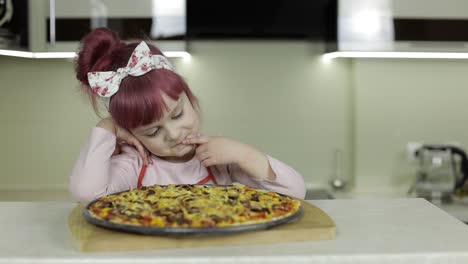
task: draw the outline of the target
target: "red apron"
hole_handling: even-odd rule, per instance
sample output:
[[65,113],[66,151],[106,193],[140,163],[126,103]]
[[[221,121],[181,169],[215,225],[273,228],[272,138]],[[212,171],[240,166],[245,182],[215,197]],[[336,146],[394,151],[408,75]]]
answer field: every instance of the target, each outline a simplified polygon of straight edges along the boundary
[[[207,167],[208,173],[208,175],[198,182],[196,183],[199,184],[204,184],[210,181],[210,180],[215,184],[217,185],[218,184],[216,180],[211,171],[210,167]],[[137,185],[137,189],[140,189],[142,185],[142,181],[145,175],[146,170],[147,166],[148,165],[144,164],[141,169],[141,170],[139,174]]]

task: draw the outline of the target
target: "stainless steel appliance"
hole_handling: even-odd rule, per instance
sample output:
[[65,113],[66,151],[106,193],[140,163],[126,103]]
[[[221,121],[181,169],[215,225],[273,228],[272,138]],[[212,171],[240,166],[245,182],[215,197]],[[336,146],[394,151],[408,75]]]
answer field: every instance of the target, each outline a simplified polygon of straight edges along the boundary
[[411,194],[414,192],[416,196],[424,198],[433,202],[445,203],[452,202],[455,193],[459,191],[463,188],[468,177],[468,161],[467,156],[464,150],[458,147],[449,145],[424,145],[416,151],[416,156],[418,160],[418,167],[416,181],[407,193]]

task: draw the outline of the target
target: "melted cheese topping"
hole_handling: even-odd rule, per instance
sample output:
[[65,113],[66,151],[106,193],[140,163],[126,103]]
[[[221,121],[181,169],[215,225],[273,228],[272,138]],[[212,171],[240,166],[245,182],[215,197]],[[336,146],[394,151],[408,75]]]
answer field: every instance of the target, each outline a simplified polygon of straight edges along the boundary
[[101,197],[89,206],[89,211],[92,216],[111,222],[141,226],[168,227],[219,227],[266,222],[286,217],[296,213],[300,207],[300,201],[274,192],[251,188],[244,185],[222,186],[187,185],[156,185],[149,187],[144,187],[139,190],[131,190]]

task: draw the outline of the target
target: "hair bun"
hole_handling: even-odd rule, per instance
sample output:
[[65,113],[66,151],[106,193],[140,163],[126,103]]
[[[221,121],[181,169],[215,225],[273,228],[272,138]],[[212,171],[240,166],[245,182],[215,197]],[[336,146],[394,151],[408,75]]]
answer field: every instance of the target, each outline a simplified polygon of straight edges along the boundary
[[116,33],[106,28],[99,28],[92,31],[82,38],[75,67],[76,77],[82,84],[89,85],[87,78],[87,73],[91,71],[101,71],[108,67],[111,62],[109,56],[112,52],[114,50],[122,45],[120,38],[118,37]]

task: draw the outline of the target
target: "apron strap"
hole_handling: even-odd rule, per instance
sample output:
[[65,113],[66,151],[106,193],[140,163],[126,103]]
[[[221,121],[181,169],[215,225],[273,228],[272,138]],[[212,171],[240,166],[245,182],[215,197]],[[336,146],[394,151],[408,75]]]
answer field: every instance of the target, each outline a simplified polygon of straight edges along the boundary
[[[217,185],[218,184],[215,177],[213,175],[210,167],[207,167],[208,172],[209,172],[207,176],[198,182],[197,184],[204,184],[211,180]],[[143,165],[140,171],[137,184],[137,189],[140,189],[142,186],[142,181],[144,177],[146,172],[147,164],[143,164]]]
[[204,184],[211,180],[217,185],[218,185],[218,184],[216,180],[211,171],[210,167],[207,167],[207,169],[209,173],[206,177],[199,181],[197,184]]
[[143,165],[139,174],[137,185],[137,189],[140,189],[142,185],[142,181],[145,175],[146,170],[147,166],[147,164],[143,164]]

